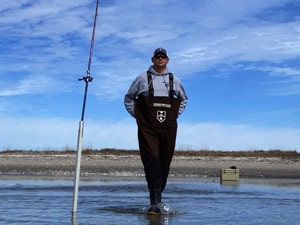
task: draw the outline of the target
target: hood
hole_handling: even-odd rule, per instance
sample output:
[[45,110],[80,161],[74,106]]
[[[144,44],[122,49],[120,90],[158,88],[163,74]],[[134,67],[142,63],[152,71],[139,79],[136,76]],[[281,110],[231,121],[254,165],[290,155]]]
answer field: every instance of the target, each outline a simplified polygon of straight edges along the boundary
[[160,74],[155,71],[151,65],[148,70],[149,71],[153,74],[157,76],[165,76],[169,74],[169,72],[167,68],[166,71],[164,73]]

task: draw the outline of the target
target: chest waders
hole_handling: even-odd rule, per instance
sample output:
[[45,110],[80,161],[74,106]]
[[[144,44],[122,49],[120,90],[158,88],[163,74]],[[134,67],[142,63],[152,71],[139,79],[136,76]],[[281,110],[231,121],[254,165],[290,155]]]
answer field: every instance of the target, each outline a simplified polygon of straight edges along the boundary
[[147,72],[149,92],[149,96],[144,96],[140,95],[136,101],[135,106],[135,114],[138,127],[138,137],[140,153],[141,158],[144,168],[146,179],[150,193],[150,201],[151,205],[156,205],[161,202],[161,193],[164,189],[166,185],[169,172],[170,166],[174,152],[176,139],[177,127],[177,118],[181,99],[175,97],[174,89],[173,74],[169,73],[169,96],[154,96],[154,92],[151,73]]

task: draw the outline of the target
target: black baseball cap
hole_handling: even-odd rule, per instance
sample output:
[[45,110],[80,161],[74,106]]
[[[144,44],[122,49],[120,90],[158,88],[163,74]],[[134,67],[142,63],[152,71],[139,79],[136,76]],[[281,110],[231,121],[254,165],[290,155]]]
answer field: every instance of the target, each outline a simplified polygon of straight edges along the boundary
[[160,47],[156,49],[155,50],[153,54],[153,56],[158,55],[156,54],[161,53],[165,55],[166,57],[167,55],[167,51],[163,48]]

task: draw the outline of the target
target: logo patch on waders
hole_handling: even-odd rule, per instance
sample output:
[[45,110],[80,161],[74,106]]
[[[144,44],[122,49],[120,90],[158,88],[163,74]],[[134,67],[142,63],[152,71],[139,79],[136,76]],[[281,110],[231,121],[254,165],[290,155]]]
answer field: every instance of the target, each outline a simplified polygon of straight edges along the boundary
[[161,123],[163,123],[166,119],[166,111],[157,111],[157,120]]

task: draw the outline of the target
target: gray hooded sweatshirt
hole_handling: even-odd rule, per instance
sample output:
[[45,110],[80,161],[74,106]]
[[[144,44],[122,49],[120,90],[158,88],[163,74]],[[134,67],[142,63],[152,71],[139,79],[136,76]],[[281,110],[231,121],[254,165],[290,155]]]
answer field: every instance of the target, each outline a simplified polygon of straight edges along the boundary
[[[144,72],[136,77],[136,78],[131,85],[124,99],[125,106],[128,112],[135,118],[135,101],[141,93],[144,97],[149,95],[149,88],[147,76],[147,72]],[[154,92],[154,96],[169,96],[169,72],[167,69],[164,74],[159,74],[154,70],[152,66],[147,70],[151,72]],[[173,83],[174,83],[175,98],[180,98],[181,100],[179,111],[179,115],[183,112],[186,106],[187,102],[187,96],[181,82],[177,77],[173,75],[174,79]]]

